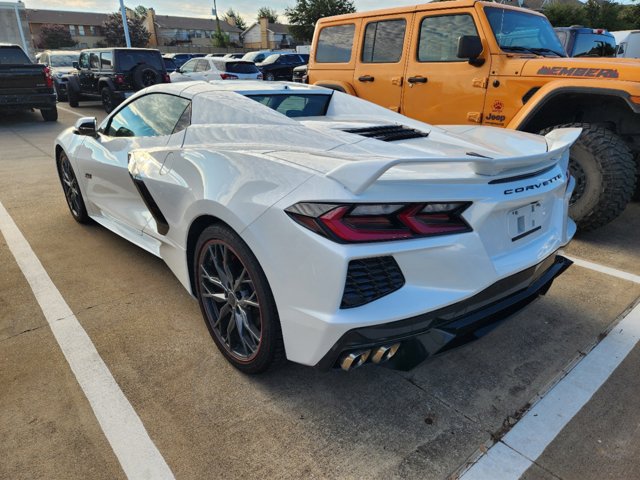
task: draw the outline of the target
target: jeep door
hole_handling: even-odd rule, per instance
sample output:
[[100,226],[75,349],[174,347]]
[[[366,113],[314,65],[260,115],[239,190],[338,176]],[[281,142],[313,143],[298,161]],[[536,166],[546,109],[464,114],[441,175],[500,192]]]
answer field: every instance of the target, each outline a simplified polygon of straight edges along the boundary
[[[456,9],[454,14],[444,10],[415,13],[409,59],[403,88],[402,113],[411,117],[434,124],[452,124],[481,123],[487,85],[490,71],[491,57],[474,10],[470,9]],[[484,59],[484,64],[477,66],[470,64],[468,60],[457,58],[458,39],[464,35],[480,36],[484,49],[480,58]]]
[[190,100],[178,96],[160,93],[153,93],[138,98],[119,109],[104,122],[97,137],[87,137],[76,154],[80,175],[88,201],[99,209],[97,213],[113,221],[114,220],[142,234],[142,229],[153,219],[128,171],[128,154],[132,149],[168,146],[181,146],[184,139],[184,128],[189,125]]
[[91,83],[92,73],[90,68],[89,57],[89,52],[82,52],[79,58],[78,80],[82,93],[93,93],[91,87]]
[[366,17],[360,26],[360,44],[357,48],[353,80],[352,84],[357,96],[386,107],[396,112],[400,111],[404,70],[409,48],[410,37],[408,33],[413,17],[411,13],[371,17]]

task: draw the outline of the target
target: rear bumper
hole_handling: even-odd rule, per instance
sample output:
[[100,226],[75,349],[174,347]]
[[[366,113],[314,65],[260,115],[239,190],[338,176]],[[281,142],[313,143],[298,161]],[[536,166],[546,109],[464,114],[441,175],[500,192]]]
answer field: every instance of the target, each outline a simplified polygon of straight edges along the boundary
[[39,109],[44,108],[52,108],[56,106],[56,95],[53,93],[39,94],[14,94],[6,95],[0,94],[0,108],[26,108],[24,109],[33,108]]
[[389,323],[354,329],[345,333],[321,360],[316,364],[316,368],[326,370],[336,366],[343,353],[397,343],[402,343],[395,356],[383,365],[400,370],[410,370],[430,356],[467,343],[484,335],[497,326],[501,321],[518,312],[538,297],[546,293],[555,279],[571,265],[571,261],[561,256],[551,255],[541,263],[499,281],[470,298],[437,310],[414,317]]

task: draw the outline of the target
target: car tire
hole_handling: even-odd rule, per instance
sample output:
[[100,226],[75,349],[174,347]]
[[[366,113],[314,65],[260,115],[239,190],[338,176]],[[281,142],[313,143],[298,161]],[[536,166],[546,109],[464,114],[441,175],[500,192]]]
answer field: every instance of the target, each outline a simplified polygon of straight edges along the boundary
[[634,194],[636,179],[636,164],[631,150],[622,138],[602,125],[583,123],[570,123],[548,128],[540,132],[543,135],[556,128],[574,127],[582,128],[582,132],[575,144],[571,147],[569,169],[576,182],[576,186],[570,202],[569,213],[581,231],[588,231],[601,227],[618,217],[626,207]]
[[133,84],[137,91],[145,88],[162,82],[162,77],[160,73],[156,69],[151,66],[147,64],[140,64],[133,69],[132,74],[132,78]]
[[101,99],[103,107],[106,113],[111,113],[115,107],[115,102],[112,93],[111,89],[106,86],[101,89]]
[[78,223],[85,224],[91,223],[92,221],[87,212],[78,181],[73,168],[66,153],[62,149],[57,156],[57,169],[59,177],[70,212],[73,217]]
[[66,92],[64,93],[62,93],[61,89],[58,87],[56,87],[56,91],[58,102],[67,102],[68,98]]
[[72,87],[71,83],[68,84],[67,96],[69,105],[74,108],[78,107],[80,99],[79,93],[76,89]]
[[196,293],[205,322],[214,341],[225,358],[237,369],[248,374],[258,374],[278,365],[284,361],[284,348],[279,320],[274,298],[265,275],[258,261],[244,241],[229,227],[219,224],[215,224],[206,228],[199,237],[194,252],[193,276],[196,287]]
[[275,81],[275,76],[272,72],[268,73],[264,76],[264,80],[269,81]]
[[57,107],[54,106],[53,108],[45,109],[41,109],[40,112],[44,120],[45,121],[49,122],[49,121],[53,122],[57,121],[58,117],[58,114]]

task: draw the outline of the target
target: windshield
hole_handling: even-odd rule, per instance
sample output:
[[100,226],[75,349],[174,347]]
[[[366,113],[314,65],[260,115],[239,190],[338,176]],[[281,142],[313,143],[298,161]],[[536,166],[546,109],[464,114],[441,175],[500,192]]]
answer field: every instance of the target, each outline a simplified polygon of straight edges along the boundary
[[515,10],[491,7],[485,7],[485,11],[496,40],[503,51],[510,52],[526,52],[549,56],[567,56],[555,32],[546,17]]
[[73,62],[78,62],[78,54],[70,54],[68,55],[50,55],[50,66],[55,67],[72,67]]

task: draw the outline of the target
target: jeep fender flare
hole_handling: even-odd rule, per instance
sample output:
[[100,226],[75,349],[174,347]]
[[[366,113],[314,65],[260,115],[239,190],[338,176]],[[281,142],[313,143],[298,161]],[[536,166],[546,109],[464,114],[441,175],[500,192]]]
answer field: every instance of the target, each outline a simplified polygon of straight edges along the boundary
[[100,92],[105,84],[108,86],[111,91],[115,91],[115,86],[111,78],[107,77],[100,77],[98,80],[98,93]]
[[340,81],[319,81],[314,83],[315,87],[316,86],[327,88],[333,90],[339,91],[357,97],[355,90],[349,83]]
[[599,81],[581,81],[571,80],[559,80],[549,82],[539,88],[526,102],[523,107],[512,119],[506,127],[515,130],[524,130],[527,125],[550,100],[561,95],[578,93],[603,95],[621,98],[635,114],[640,114],[640,104],[631,101],[631,96],[640,97],[640,86],[635,82],[603,80]]
[[79,93],[80,91],[80,86],[78,78],[76,75],[65,75],[67,76],[62,77],[67,79],[67,88],[68,90],[72,90]]

